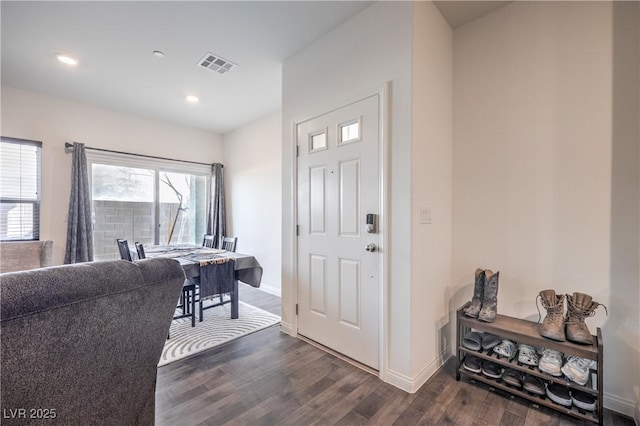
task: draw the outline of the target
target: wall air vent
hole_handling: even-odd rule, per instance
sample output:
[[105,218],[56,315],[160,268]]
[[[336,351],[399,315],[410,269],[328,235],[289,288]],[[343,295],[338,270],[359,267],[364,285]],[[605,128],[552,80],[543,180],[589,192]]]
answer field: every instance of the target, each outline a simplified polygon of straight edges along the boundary
[[224,74],[230,71],[238,65],[225,59],[215,54],[211,53],[207,53],[198,63],[199,66],[219,73]]

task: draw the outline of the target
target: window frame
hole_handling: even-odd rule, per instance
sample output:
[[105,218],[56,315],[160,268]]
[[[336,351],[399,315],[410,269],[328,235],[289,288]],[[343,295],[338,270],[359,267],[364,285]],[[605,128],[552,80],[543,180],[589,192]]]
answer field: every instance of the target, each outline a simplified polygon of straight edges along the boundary
[[[119,153],[88,149],[86,152],[90,191],[93,194],[93,164],[100,164],[114,166],[138,168],[142,168],[154,171],[155,175],[154,182],[154,187],[153,240],[156,245],[160,240],[160,229],[157,222],[160,216],[160,202],[159,179],[159,172],[182,173],[205,177],[206,187],[205,189],[206,193],[205,206],[207,206],[206,215],[210,204],[212,170],[210,165],[191,163],[178,160],[174,160],[155,158],[149,158],[132,154]],[[93,195],[92,197],[92,223],[95,223],[93,208]]]
[[41,141],[9,137],[5,136],[0,136],[0,142],[25,146],[34,146],[37,148],[36,171],[36,198],[34,199],[3,197],[1,187],[0,190],[0,204],[31,204],[33,213],[32,222],[32,238],[3,238],[0,235],[0,241],[4,242],[23,241],[40,241],[40,220],[42,193],[41,192],[42,170],[42,151],[43,145]]

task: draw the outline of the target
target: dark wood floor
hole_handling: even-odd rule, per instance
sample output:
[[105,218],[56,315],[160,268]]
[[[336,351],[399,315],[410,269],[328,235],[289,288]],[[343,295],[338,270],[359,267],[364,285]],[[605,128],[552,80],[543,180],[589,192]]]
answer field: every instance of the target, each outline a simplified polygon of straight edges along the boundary
[[[506,393],[490,390],[483,384],[455,380],[453,358],[415,394],[409,394],[381,381],[376,377],[304,342],[282,333],[276,325],[184,360],[159,368],[156,397],[156,424],[173,426],[204,425],[419,425],[541,425],[564,426],[589,424],[545,408],[534,408],[520,398],[510,399]],[[240,290],[241,300],[274,313],[280,314],[280,298],[243,286]],[[634,426],[633,420],[605,410],[605,425]]]

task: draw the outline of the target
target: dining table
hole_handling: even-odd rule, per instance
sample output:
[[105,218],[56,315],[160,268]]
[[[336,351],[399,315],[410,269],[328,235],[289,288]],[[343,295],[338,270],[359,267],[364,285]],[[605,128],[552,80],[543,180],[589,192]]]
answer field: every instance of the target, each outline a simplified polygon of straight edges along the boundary
[[191,244],[166,244],[164,245],[150,245],[144,247],[146,257],[153,258],[159,257],[175,259],[180,263],[187,279],[201,277],[201,268],[212,265],[218,265],[230,260],[234,260],[234,273],[233,282],[230,293],[231,307],[231,319],[238,319],[239,301],[238,280],[256,288],[260,286],[263,270],[261,266],[254,256]]

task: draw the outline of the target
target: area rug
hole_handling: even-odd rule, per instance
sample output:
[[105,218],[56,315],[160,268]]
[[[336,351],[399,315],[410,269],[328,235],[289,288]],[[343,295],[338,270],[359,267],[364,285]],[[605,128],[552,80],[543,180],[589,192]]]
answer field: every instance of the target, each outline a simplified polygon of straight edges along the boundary
[[230,315],[230,304],[204,310],[204,319],[201,323],[196,317],[196,327],[191,327],[191,318],[184,318],[173,320],[170,330],[170,338],[166,341],[160,361],[158,365],[159,367],[193,355],[279,323],[280,317],[248,304],[239,301],[239,318],[231,320]]

